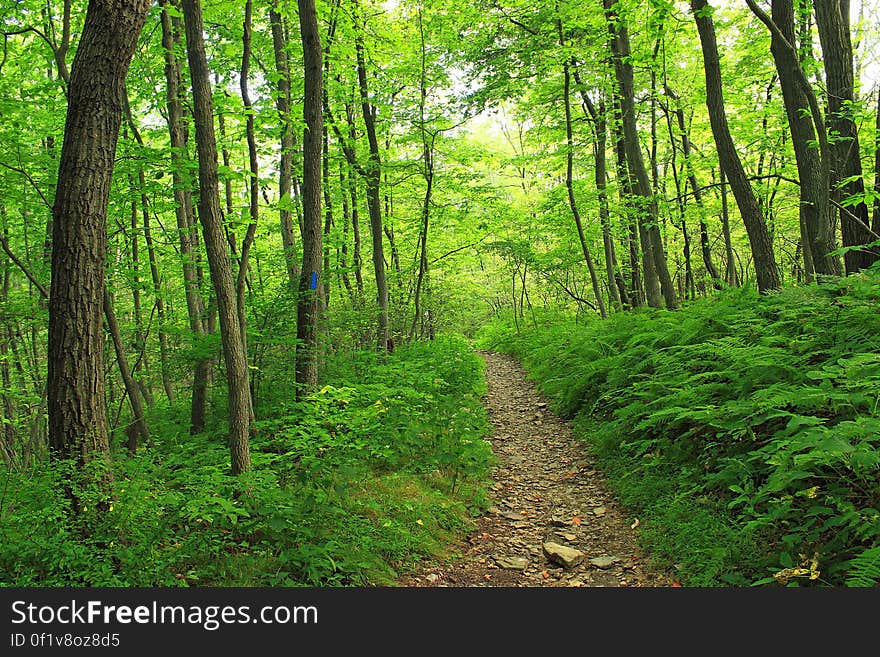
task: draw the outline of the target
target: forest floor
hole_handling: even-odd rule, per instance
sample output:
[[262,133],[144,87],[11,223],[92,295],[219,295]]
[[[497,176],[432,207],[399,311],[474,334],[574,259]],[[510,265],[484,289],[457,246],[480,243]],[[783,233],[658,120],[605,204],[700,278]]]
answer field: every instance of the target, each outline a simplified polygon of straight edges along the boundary
[[429,562],[418,572],[398,580],[401,587],[658,587],[677,585],[673,577],[650,567],[637,542],[638,521],[619,507],[583,443],[573,436],[570,424],[554,414],[520,365],[509,356],[493,352],[480,352],[485,360],[488,391],[485,400],[493,427],[491,440],[498,463],[493,473],[492,498],[496,504],[476,520],[476,528],[458,545],[453,546],[451,559],[443,563]]

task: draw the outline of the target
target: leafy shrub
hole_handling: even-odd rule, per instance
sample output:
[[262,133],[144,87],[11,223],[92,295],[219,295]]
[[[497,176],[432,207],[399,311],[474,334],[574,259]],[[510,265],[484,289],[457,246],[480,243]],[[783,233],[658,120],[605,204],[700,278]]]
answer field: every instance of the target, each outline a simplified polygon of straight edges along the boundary
[[485,389],[481,361],[463,338],[443,337],[433,342],[400,347],[384,361],[372,352],[356,352],[328,361],[327,384],[299,403],[274,390],[272,407],[262,407],[258,431],[251,441],[252,471],[231,478],[223,430],[192,436],[182,431],[172,412],[152,423],[156,435],[151,446],[141,448],[134,457],[114,453],[111,505],[106,511],[72,514],[63,486],[71,477],[70,464],[42,461],[26,469],[0,470],[0,586],[344,586],[389,583],[423,556],[438,553],[471,525],[470,515],[487,504],[485,488],[492,456],[487,440],[488,420],[480,401]]

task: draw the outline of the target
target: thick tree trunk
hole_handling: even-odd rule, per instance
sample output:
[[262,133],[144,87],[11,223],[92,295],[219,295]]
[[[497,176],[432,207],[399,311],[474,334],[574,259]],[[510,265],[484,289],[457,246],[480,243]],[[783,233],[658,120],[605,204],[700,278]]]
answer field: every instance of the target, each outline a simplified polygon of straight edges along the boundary
[[760,205],[752,189],[730,133],[725,111],[720,66],[711,7],[706,0],[691,0],[691,6],[699,34],[703,53],[707,95],[706,102],[720,163],[728,178],[743,220],[749,240],[754,261],[759,292],[764,293],[781,287],[781,280],[776,262],[771,238],[766,225]]
[[[839,204],[850,197],[864,194],[859,138],[851,107],[854,100],[853,52],[849,24],[849,0],[817,0],[813,2],[827,84],[828,132],[836,137],[831,146],[833,154],[832,172],[833,198]],[[863,199],[854,204],[841,207],[839,217],[844,247],[862,246],[876,240],[869,227],[868,208]],[[849,274],[867,268],[880,258],[880,248],[848,250],[844,256],[845,271]]]
[[240,330],[235,287],[220,208],[216,137],[213,124],[213,101],[204,43],[200,0],[182,0],[187,43],[187,51],[193,91],[193,109],[199,165],[199,214],[213,285],[215,290],[227,379],[229,424],[229,441],[232,474],[239,474],[250,469],[249,436],[250,414],[250,397],[247,362]]
[[297,397],[301,396],[317,385],[319,298],[318,291],[319,279],[322,269],[322,230],[321,221],[323,116],[322,111],[323,87],[322,52],[314,0],[298,0],[300,28],[304,57],[304,95],[303,116],[305,124],[303,140],[303,232],[302,237],[303,255],[299,287],[296,360]]
[[[68,106],[53,214],[52,273],[49,307],[47,388],[49,440],[52,453],[61,458],[74,457],[81,466],[93,461],[106,461],[109,476],[109,443],[105,404],[102,324],[106,246],[106,216],[118,134],[123,115],[126,75],[150,6],[148,0],[90,0],[80,41],[73,63],[68,90]],[[80,501],[73,492],[74,510],[81,510]]]
[[[830,154],[824,132],[824,126],[815,97],[801,68],[796,47],[793,0],[772,0],[772,16],[768,16],[753,2],[749,2],[750,8],[771,30],[771,50],[778,74],[798,169],[800,196],[799,210],[806,275],[809,281],[813,270],[820,275],[842,275],[840,259],[830,253],[838,247],[834,235],[834,221],[829,194],[831,185],[829,162]],[[820,148],[816,150],[817,134],[820,139]]]

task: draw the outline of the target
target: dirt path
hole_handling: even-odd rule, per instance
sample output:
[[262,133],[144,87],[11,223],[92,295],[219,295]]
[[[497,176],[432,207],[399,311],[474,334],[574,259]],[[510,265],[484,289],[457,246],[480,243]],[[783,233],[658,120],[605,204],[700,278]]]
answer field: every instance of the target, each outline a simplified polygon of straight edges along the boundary
[[[467,586],[496,587],[568,587],[671,586],[672,579],[647,567],[637,546],[637,519],[623,514],[583,446],[572,434],[570,425],[549,410],[548,401],[536,389],[519,364],[512,357],[492,352],[480,352],[485,359],[488,388],[486,402],[494,429],[491,440],[500,465],[494,471],[493,499],[496,505],[477,520],[477,527],[457,549],[461,557],[448,564],[428,564],[422,572],[401,580],[401,586],[418,587]],[[569,554],[568,567],[546,554],[557,549],[547,543],[563,546],[558,560],[565,562],[565,548],[577,550]]]

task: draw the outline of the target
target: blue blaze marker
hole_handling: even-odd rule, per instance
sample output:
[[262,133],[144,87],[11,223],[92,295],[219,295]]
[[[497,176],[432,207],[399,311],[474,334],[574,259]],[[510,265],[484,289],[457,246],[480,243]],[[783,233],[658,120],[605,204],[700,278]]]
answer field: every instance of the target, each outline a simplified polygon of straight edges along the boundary
[[318,276],[317,272],[313,272],[312,271],[310,280],[309,289],[315,290],[317,288]]

